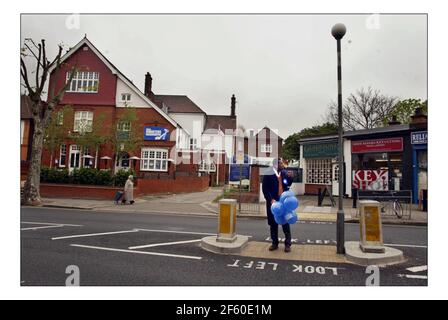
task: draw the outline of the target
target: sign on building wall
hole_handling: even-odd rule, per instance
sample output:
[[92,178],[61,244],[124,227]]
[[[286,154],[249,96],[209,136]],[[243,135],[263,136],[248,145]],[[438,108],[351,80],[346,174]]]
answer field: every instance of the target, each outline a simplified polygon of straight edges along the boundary
[[149,141],[165,141],[169,140],[169,131],[167,128],[161,127],[146,126],[145,128],[144,126],[144,140]]
[[353,187],[360,190],[367,190],[384,191],[388,191],[388,170],[354,170],[353,173]]
[[230,167],[229,181],[232,182],[239,182],[240,178],[240,166],[242,170],[242,174],[241,176],[243,181],[246,180],[250,180],[250,165],[246,164],[239,165],[233,164],[231,164]]
[[394,152],[398,152],[403,151],[403,137],[398,137],[400,138],[396,138],[378,139],[372,140],[352,141],[351,145],[352,147],[352,153],[375,153]]
[[427,144],[428,142],[428,132],[426,131],[422,131],[418,132],[412,132],[411,135],[411,144]]
[[338,144],[336,143],[321,143],[317,144],[304,144],[303,147],[303,157],[306,158],[332,158],[337,157],[338,153]]

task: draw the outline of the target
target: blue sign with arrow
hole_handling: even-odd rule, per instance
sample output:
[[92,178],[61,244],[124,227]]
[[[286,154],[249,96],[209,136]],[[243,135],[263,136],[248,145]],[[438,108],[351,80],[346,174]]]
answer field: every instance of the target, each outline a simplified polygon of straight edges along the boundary
[[167,128],[161,127],[146,126],[145,128],[144,126],[144,140],[151,141],[165,141],[169,140],[169,131]]

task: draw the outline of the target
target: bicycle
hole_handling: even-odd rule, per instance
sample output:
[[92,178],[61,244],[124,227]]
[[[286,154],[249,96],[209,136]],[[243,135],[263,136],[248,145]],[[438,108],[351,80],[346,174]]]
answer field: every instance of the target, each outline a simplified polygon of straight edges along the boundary
[[386,213],[387,212],[386,209],[387,208],[390,206],[392,207],[392,211],[398,219],[402,219],[404,210],[402,205],[398,199],[392,199],[394,200],[389,200],[385,202],[381,202],[382,204],[381,211],[382,213]]

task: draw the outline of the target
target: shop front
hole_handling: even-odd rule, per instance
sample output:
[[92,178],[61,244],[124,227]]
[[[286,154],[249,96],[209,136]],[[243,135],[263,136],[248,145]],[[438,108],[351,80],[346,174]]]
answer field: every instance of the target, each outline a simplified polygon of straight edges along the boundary
[[300,141],[301,145],[301,161],[300,161],[303,171],[305,186],[305,194],[317,194],[319,189],[323,190],[326,187],[330,187],[334,195],[338,194],[337,186],[338,169],[337,163],[338,147],[337,138],[331,138],[326,140],[308,139],[304,139]]
[[427,167],[428,159],[427,145],[428,141],[428,131],[417,131],[415,132],[411,132],[412,158],[413,175],[413,202],[422,204],[422,207],[427,205],[422,203],[427,200],[428,180],[428,165]]
[[352,138],[351,146],[352,160],[352,185],[354,189],[363,190],[388,191],[393,190],[397,191],[402,190],[411,190],[412,184],[411,178],[412,174],[409,169],[411,161],[409,152],[405,146],[407,141],[403,136],[385,137],[355,140],[362,137]]

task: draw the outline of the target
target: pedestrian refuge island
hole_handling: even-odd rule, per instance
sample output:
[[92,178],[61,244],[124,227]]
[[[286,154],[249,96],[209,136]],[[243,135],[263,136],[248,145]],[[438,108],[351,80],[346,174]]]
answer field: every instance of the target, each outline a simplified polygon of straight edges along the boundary
[[382,217],[381,216],[380,204],[378,201],[368,200],[361,200],[358,202],[358,206],[360,221],[360,241],[358,242],[353,241],[345,243],[346,259],[350,262],[366,266],[373,265],[387,265],[399,263],[406,261],[402,251],[384,246],[383,239]]
[[206,250],[217,253],[230,254],[240,253],[247,244],[249,239],[247,236],[237,235],[236,231],[237,219],[237,201],[233,199],[223,199],[219,201],[219,207],[218,228],[216,236],[209,236],[202,239],[201,243],[201,247]]

